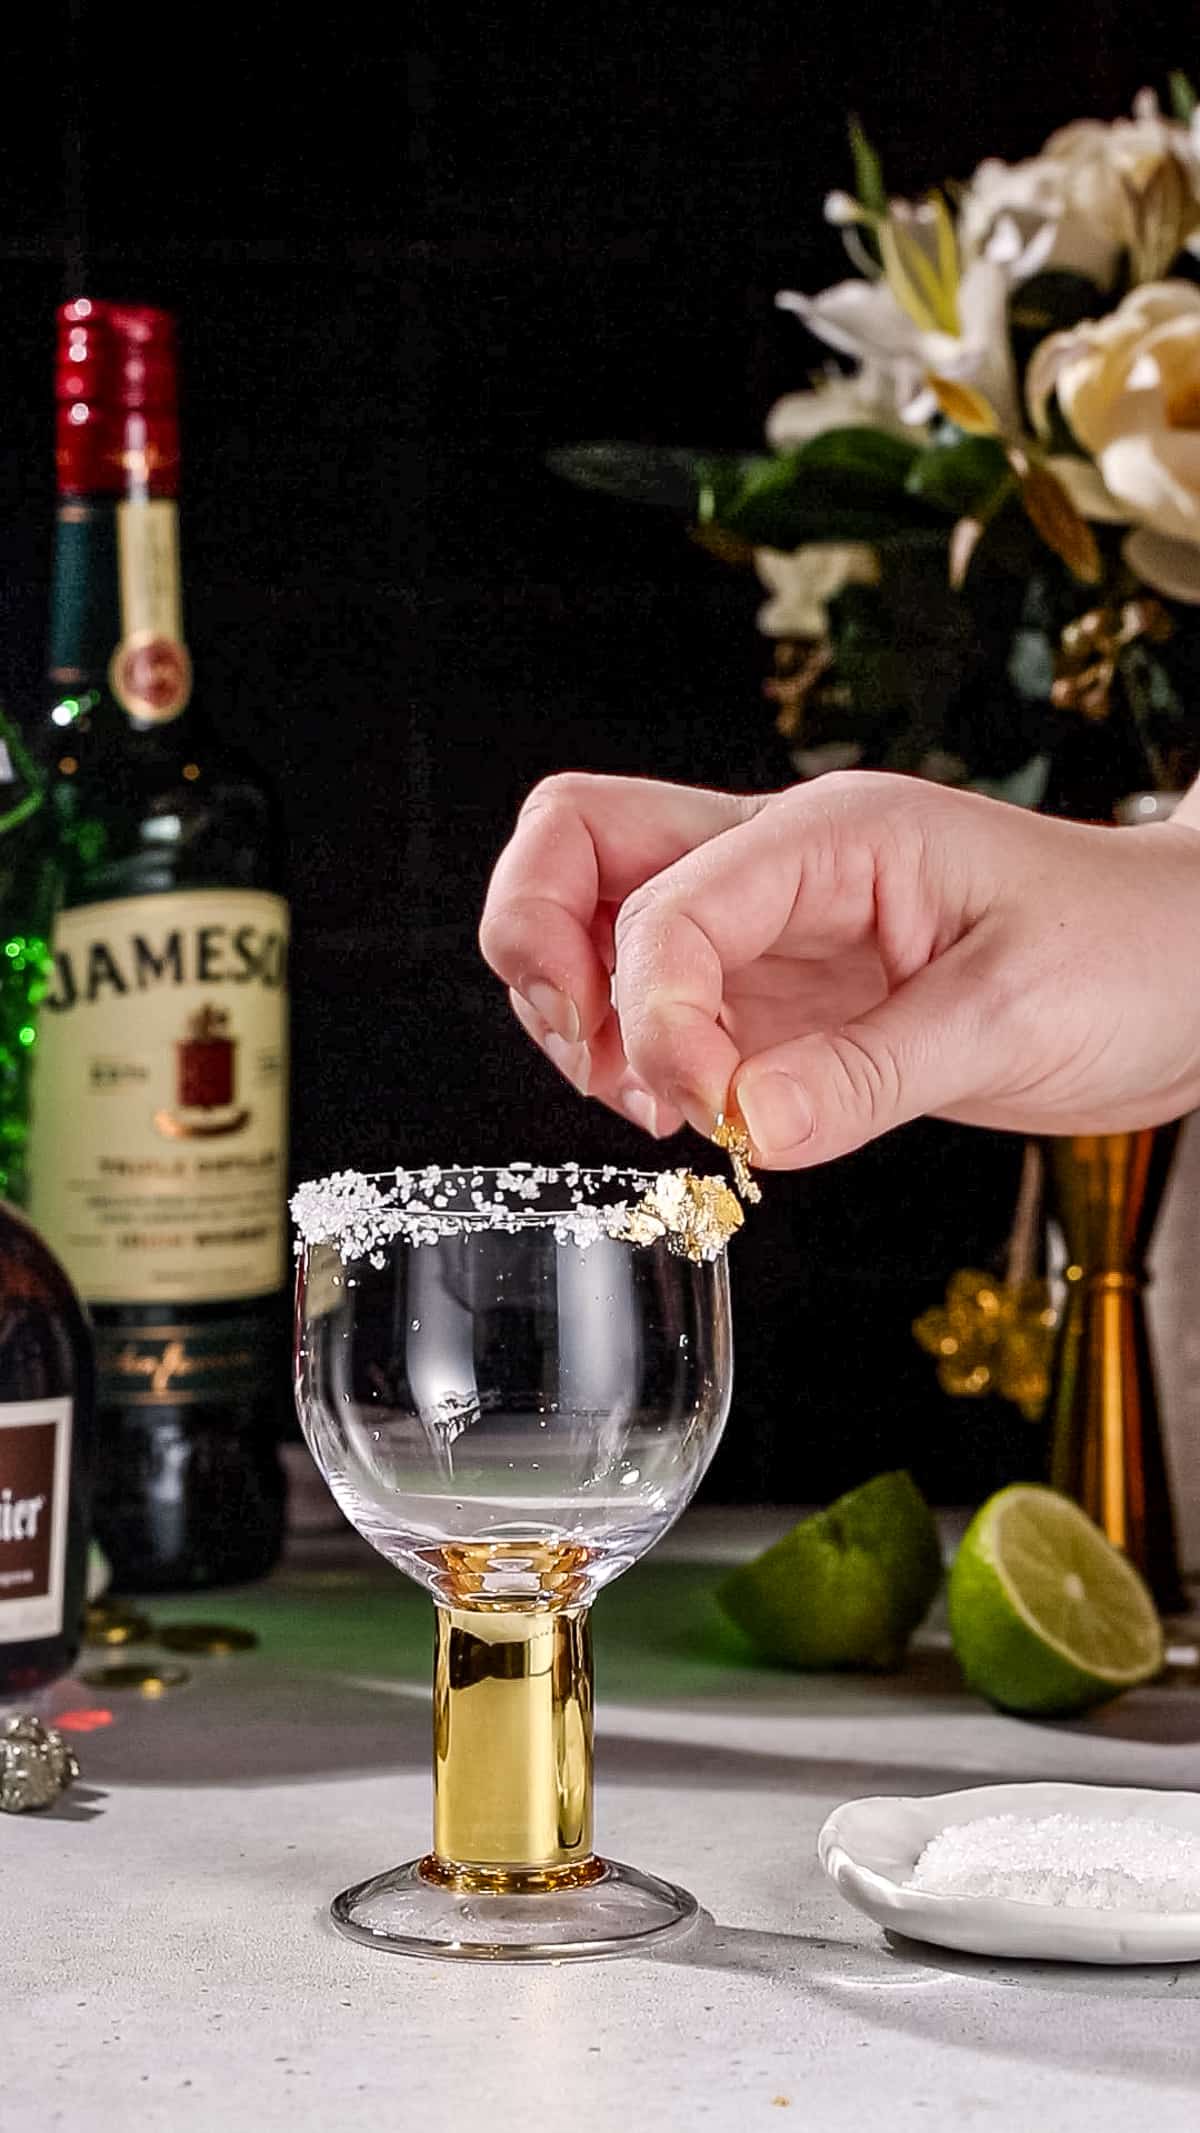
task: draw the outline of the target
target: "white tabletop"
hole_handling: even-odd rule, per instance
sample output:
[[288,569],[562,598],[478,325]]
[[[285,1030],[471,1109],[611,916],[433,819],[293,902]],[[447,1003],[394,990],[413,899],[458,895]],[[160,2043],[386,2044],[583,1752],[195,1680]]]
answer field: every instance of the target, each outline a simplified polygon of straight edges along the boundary
[[[538,1968],[410,1963],[346,1943],[326,1920],[328,1898],[344,1885],[423,1850],[429,1838],[428,1603],[350,1538],[307,1546],[293,1566],[262,1587],[155,1607],[159,1621],[212,1617],[257,1629],[260,1649],[229,1660],[192,1660],[192,1682],[156,1703],[108,1695],[113,1723],[75,1739],[85,1776],[51,1815],[0,1818],[4,1929],[0,1941],[0,2128],[17,2133],[58,2125],[111,2133],[341,2133],[342,2127],[526,2133],[552,2123],[576,2133],[740,2133],[792,2123],[827,2133],[956,2133],[976,2125],[1016,2133],[1194,2133],[1200,2109],[1200,1967],[1120,1972],[992,1963],[891,1942],[834,1896],[814,1861],[815,1834],[831,1806],[852,1796],[1043,1776],[1187,1788],[1200,1779],[1200,1689],[1163,1684],[1076,1725],[1027,1725],[996,1716],[965,1694],[936,1631],[903,1675],[884,1680],[790,1675],[747,1666],[711,1608],[714,1561],[767,1539],[786,1517],[694,1516],[597,1606],[599,1842],[611,1854],[688,1884],[709,1916],[690,1940],[653,1958]],[[70,1682],[54,1693],[60,1711],[96,1705],[97,1693]]]

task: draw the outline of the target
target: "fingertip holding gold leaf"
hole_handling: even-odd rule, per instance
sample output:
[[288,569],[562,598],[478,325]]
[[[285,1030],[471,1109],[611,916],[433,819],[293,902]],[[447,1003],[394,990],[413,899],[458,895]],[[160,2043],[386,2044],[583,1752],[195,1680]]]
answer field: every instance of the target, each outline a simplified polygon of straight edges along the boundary
[[757,1205],[763,1196],[750,1168],[751,1144],[749,1133],[736,1111],[718,1114],[711,1138],[729,1157],[737,1192],[720,1176],[701,1176],[684,1169],[663,1173],[625,1216],[619,1234],[632,1244],[648,1244],[665,1239],[670,1248],[697,1262],[716,1258],[746,1221],[742,1201]]
[[728,1155],[736,1189],[742,1200],[750,1204],[760,1204],[762,1197],[761,1188],[753,1176],[751,1168],[752,1144],[749,1133],[738,1112],[732,1111],[719,1113],[711,1137],[714,1143]]

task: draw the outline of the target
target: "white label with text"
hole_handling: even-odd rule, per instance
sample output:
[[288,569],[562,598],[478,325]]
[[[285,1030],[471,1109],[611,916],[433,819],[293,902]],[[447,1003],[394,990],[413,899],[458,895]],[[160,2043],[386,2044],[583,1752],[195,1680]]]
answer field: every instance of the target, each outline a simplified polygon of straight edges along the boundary
[[38,1014],[30,1153],[30,1216],[90,1302],[201,1302],[269,1294],[283,1282],[287,1067],[287,907],[278,896],[251,890],[192,890],[84,905],[62,911],[55,925],[53,979]]

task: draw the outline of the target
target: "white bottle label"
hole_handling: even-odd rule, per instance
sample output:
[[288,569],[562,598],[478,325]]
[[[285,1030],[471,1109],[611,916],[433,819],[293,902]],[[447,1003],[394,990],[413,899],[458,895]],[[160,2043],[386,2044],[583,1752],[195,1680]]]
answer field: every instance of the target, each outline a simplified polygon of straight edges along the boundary
[[205,889],[95,903],[64,910],[55,924],[53,979],[38,1013],[30,1149],[30,1217],[90,1303],[185,1303],[248,1298],[277,1290],[285,1276],[288,910],[281,898],[261,891]]
[[62,1629],[70,1475],[73,1402],[69,1397],[0,1404],[0,1646],[59,1635]]

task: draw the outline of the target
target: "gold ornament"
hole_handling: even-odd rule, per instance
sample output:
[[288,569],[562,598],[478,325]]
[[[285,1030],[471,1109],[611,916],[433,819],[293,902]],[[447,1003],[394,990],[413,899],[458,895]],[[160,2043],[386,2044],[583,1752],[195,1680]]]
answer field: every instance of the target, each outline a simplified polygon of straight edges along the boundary
[[1056,659],[1056,676],[1050,695],[1055,708],[1075,711],[1097,723],[1109,715],[1112,688],[1121,654],[1129,645],[1143,638],[1160,643],[1170,636],[1174,625],[1166,609],[1157,600],[1146,598],[1126,602],[1120,608],[1106,607],[1093,609],[1064,627]]
[[59,1731],[48,1727],[33,1714],[13,1714],[0,1722],[0,1813],[17,1813],[48,1808],[79,1776],[79,1763]]
[[167,1662],[151,1663],[137,1663],[130,1661],[80,1671],[78,1678],[88,1686],[104,1692],[135,1691],[150,1699],[156,1699],[173,1689],[184,1685],[191,1679],[188,1670],[179,1665]]
[[776,728],[785,739],[798,740],[804,735],[806,713],[811,701],[849,703],[848,693],[829,681],[834,665],[833,648],[827,639],[787,639],[776,642],[773,655],[774,673],[763,685],[763,694],[777,705]]
[[980,1397],[992,1391],[1016,1404],[1028,1421],[1039,1420],[1048,1397],[1057,1316],[1046,1281],[1033,1277],[1013,1284],[976,1269],[961,1269],[950,1278],[944,1305],[927,1310],[914,1323],[913,1331],[919,1344],[937,1359],[939,1384],[953,1397]]
[[146,1616],[107,1601],[89,1603],[84,1611],[83,1640],[88,1647],[115,1647],[144,1643],[152,1637],[152,1624]]
[[184,1622],[165,1626],[160,1632],[157,1641],[163,1648],[172,1652],[223,1657],[256,1648],[259,1640],[255,1633],[245,1628],[209,1622]]
[[1026,1146],[1004,1277],[969,1268],[957,1271],[948,1282],[944,1304],[926,1311],[912,1325],[917,1342],[937,1359],[939,1384],[952,1397],[978,1398],[992,1391],[1016,1405],[1028,1421],[1040,1421],[1048,1400],[1058,1316],[1046,1281],[1033,1272],[1042,1200],[1043,1165],[1040,1149],[1032,1142]]

